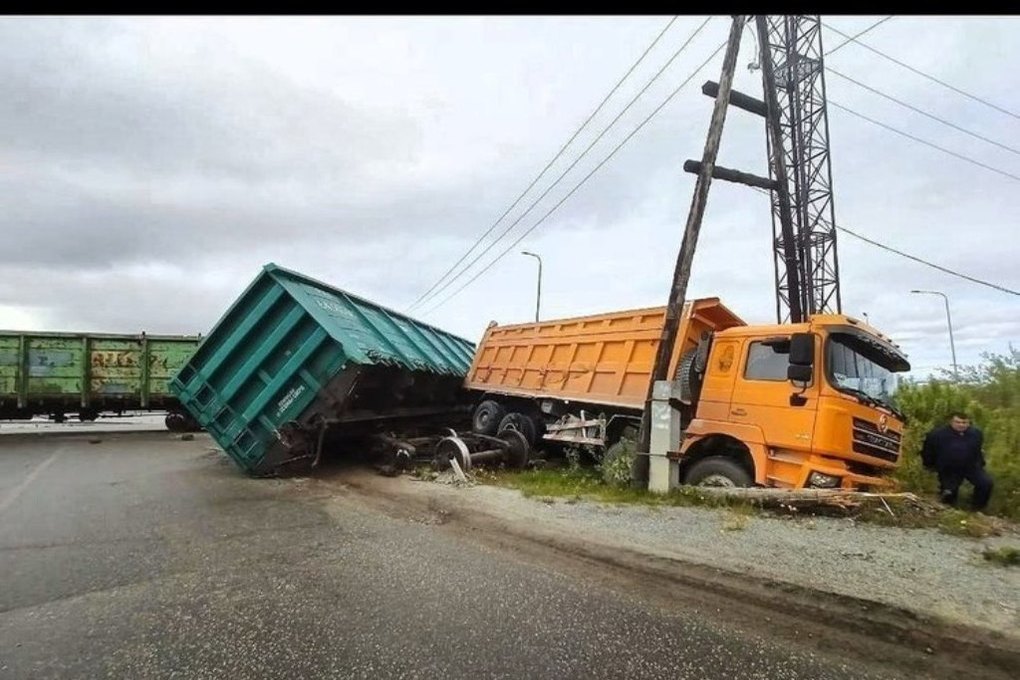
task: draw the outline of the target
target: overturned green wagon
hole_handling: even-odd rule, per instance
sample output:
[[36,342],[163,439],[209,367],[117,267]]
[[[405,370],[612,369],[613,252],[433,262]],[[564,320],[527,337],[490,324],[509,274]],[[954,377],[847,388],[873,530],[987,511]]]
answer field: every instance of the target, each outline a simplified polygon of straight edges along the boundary
[[210,433],[225,452],[244,470],[255,475],[269,474],[290,463],[316,457],[326,433],[364,433],[441,418],[468,409],[461,385],[473,357],[473,343],[273,263],[267,265],[214,327],[196,353],[171,382],[171,390],[196,421]]
[[0,419],[24,419],[39,415],[48,415],[59,421],[67,414],[77,414],[80,420],[93,420],[103,411],[166,410],[172,413],[178,408],[177,398],[168,390],[168,380],[186,363],[200,342],[199,336],[186,336],[7,331],[0,331]]

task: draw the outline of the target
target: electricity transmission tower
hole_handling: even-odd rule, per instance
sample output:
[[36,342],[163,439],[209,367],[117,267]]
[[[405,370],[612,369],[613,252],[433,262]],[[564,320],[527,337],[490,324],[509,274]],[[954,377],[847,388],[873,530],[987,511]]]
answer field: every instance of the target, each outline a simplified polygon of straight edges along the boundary
[[[780,323],[802,319],[791,319],[791,309],[799,307],[802,316],[817,313],[841,313],[841,302],[832,185],[821,26],[819,15],[770,15],[756,17],[764,88],[772,87],[778,120],[780,144],[776,145],[768,135],[770,177],[774,183],[782,183],[776,172],[781,160],[786,169],[785,185],[771,190],[773,225],[777,316]],[[787,248],[782,228],[781,191],[788,196],[800,288],[792,287],[786,265]],[[799,305],[791,303],[791,295],[799,297]]]

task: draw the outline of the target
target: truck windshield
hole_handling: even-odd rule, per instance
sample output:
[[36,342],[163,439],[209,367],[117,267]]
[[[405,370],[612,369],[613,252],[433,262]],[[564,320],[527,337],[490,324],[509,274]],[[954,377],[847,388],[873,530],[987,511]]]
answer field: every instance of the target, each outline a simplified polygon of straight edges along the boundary
[[852,335],[846,334],[832,334],[829,339],[827,350],[827,374],[830,384],[841,391],[860,392],[886,405],[890,405],[890,398],[897,388],[897,378],[885,357]]

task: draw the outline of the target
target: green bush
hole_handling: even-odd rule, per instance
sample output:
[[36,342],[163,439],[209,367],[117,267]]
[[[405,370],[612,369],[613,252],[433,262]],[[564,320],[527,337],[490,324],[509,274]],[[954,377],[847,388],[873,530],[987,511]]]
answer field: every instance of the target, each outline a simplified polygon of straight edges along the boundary
[[1004,546],[996,549],[986,548],[982,553],[984,558],[989,561],[1004,566],[1020,566],[1020,549],[1014,547]]
[[[994,479],[995,487],[987,512],[1020,521],[1020,351],[1011,347],[1007,355],[986,354],[979,366],[961,369],[960,382],[955,382],[948,373],[941,379],[924,384],[905,383],[897,392],[896,401],[908,418],[904,441],[904,455],[895,476],[903,489],[921,494],[934,494],[938,488],[935,473],[923,469],[920,459],[920,451],[924,436],[932,428],[945,423],[953,410],[959,409],[969,413],[973,424],[983,430],[985,438],[984,449],[988,471]],[[969,495],[969,483],[963,486]]]

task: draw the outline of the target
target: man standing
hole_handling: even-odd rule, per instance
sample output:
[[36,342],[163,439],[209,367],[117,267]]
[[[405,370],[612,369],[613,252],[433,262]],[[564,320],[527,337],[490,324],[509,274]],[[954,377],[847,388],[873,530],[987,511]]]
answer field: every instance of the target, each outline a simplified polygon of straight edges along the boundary
[[936,428],[927,434],[922,451],[922,461],[925,468],[935,470],[939,477],[941,501],[955,506],[960,485],[965,480],[970,481],[974,488],[972,502],[974,510],[982,510],[986,507],[993,488],[993,480],[984,469],[983,434],[979,429],[970,425],[969,417],[964,412],[954,412],[948,425]]

